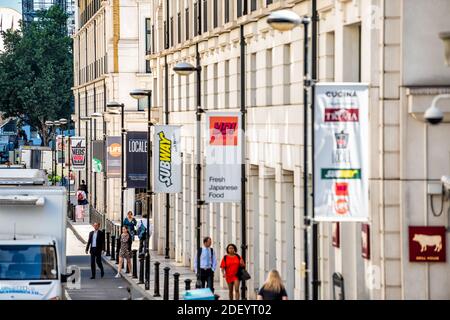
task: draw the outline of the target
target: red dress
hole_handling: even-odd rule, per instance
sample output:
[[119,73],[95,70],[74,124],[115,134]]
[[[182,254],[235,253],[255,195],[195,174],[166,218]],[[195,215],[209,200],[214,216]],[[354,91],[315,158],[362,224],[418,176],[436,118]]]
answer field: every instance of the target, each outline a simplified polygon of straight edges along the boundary
[[226,281],[227,283],[231,283],[237,280],[239,280],[237,276],[237,273],[239,269],[239,267],[240,263],[243,267],[244,265],[243,258],[239,259],[237,255],[233,256],[227,255],[222,259],[220,267],[221,269],[225,269],[225,275]]

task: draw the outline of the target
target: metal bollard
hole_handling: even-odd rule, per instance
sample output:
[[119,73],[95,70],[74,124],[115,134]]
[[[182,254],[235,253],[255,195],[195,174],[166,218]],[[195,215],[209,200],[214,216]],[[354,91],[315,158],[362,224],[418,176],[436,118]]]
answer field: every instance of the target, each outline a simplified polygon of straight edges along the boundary
[[174,276],[174,296],[173,300],[179,300],[179,280],[180,274],[178,273],[176,273],[172,276]]
[[110,256],[111,255],[110,250],[110,232],[107,232],[106,235],[106,256]]
[[137,250],[135,249],[133,250],[132,251],[132,267],[133,271],[132,278],[136,279],[137,277]]
[[117,241],[116,247],[117,245],[116,252],[116,264],[119,264],[119,256],[121,244],[120,237],[116,239]]
[[186,279],[185,282],[185,291],[187,291],[191,290],[191,284],[192,280],[190,279]]
[[[106,250],[106,238],[104,238],[103,247],[104,250]],[[103,229],[102,230],[103,235],[106,235],[106,231],[107,230]]]
[[115,239],[116,239],[115,235],[112,235],[111,238],[111,260],[115,260],[115,243],[116,245]]
[[169,267],[165,267],[164,270],[164,285],[163,300],[169,300],[169,273],[170,269]]
[[155,274],[154,272],[155,282],[154,297],[158,297],[162,296],[160,294],[159,275],[159,269],[160,263],[158,262],[156,262],[154,263],[155,267]]
[[145,259],[143,254],[140,254],[139,257],[139,279],[138,284],[144,284],[144,259]]
[[147,249],[147,252],[145,256],[145,290],[150,290],[150,267],[151,269],[150,262],[150,253]]

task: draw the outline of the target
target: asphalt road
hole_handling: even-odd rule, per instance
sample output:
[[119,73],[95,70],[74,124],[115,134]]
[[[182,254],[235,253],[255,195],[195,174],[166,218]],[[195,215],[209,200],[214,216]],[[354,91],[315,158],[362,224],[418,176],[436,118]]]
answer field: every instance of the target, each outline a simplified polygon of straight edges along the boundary
[[[100,271],[97,267],[96,279],[91,280],[90,260],[90,256],[84,253],[84,245],[78,240],[70,229],[67,230],[67,266],[75,265],[81,268],[81,290],[67,290],[71,300],[128,300],[130,296],[127,290],[129,284],[121,278],[115,278],[116,272],[108,265],[103,263],[105,274],[104,278],[100,278]],[[139,292],[130,287],[131,292],[131,299],[136,300],[143,300],[144,298]]]

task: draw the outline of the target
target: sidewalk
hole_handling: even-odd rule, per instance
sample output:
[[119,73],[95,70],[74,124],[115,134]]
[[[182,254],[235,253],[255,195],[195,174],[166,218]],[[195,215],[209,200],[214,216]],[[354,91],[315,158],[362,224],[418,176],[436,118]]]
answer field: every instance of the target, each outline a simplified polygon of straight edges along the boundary
[[[123,273],[122,276],[126,281],[142,294],[150,300],[163,300],[164,284],[164,267],[170,267],[169,278],[169,300],[173,300],[174,280],[173,273],[180,273],[179,288],[179,299],[182,300],[185,292],[185,279],[191,279],[191,289],[195,289],[195,284],[196,276],[194,272],[172,259],[165,259],[164,255],[159,255],[152,251],[151,252],[150,290],[146,291],[144,284],[138,284],[138,279],[134,279],[127,274]],[[68,226],[73,230],[76,237],[86,245],[88,239],[89,233],[93,228],[89,223],[74,223],[68,220]],[[160,274],[159,282],[160,286],[160,297],[154,297],[154,264],[156,261],[160,262],[159,272]],[[214,282],[215,294],[220,295],[220,300],[228,300],[228,290],[220,288],[219,280]],[[118,264],[108,256],[102,256],[104,262],[117,270]],[[137,250],[139,246],[139,241],[134,241],[132,248]],[[139,261],[138,259],[137,272],[139,277]]]

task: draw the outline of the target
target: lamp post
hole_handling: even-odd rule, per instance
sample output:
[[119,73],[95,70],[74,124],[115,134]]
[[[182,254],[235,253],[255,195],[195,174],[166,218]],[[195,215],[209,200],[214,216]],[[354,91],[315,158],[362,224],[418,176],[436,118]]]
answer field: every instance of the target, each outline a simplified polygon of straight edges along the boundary
[[[62,171],[61,176],[61,183],[63,183],[64,175],[65,156],[65,151],[64,138],[65,140],[64,131],[64,126],[67,125],[68,121],[65,119],[63,118],[59,120],[61,130],[62,140],[62,158],[61,167]],[[69,202],[70,200],[70,193],[69,195]],[[70,142],[69,144],[69,150],[70,148]],[[69,161],[70,163],[70,158]]]
[[[153,123],[151,116],[151,106],[152,90],[143,90],[139,89],[137,90],[133,90],[130,94],[131,97],[138,100],[145,98],[147,98],[148,107],[147,138],[147,228],[146,232],[145,255],[145,270],[146,274],[145,281],[145,289],[149,291],[150,269],[150,252],[149,248],[150,233],[150,216],[152,216],[153,197],[154,193],[152,189],[152,149],[151,130]],[[166,248],[168,239],[166,233]],[[166,229],[169,227],[167,225]]]
[[[121,104],[117,102],[110,102],[108,103],[107,104],[107,108],[111,110],[116,111],[120,109],[121,119],[121,153],[121,233],[122,231],[124,216],[124,193],[125,189],[124,184],[124,147],[125,139],[124,118],[124,104]],[[117,113],[112,112],[115,114]]]
[[47,121],[46,120],[45,125],[50,128],[50,135],[52,142],[53,140],[52,153],[52,185],[54,185],[55,168],[54,163],[55,165],[55,152],[56,148],[55,133],[55,128],[56,126],[54,121]]
[[197,76],[196,87],[196,102],[197,106],[196,113],[196,121],[197,141],[196,172],[197,178],[196,176],[197,202],[197,227],[196,237],[197,255],[197,280],[196,287],[199,287],[200,273],[200,265],[201,243],[200,239],[201,217],[201,206],[205,203],[201,198],[201,128],[201,114],[205,112],[201,107],[201,72],[199,48],[197,42],[196,47],[196,65],[195,67],[189,63],[183,62],[177,64],[173,69],[178,75],[187,76],[196,71]]
[[[85,136],[86,142],[86,166],[85,170],[86,182],[86,186],[89,186],[89,180],[90,182],[89,175],[89,151],[88,142],[92,139],[88,139],[88,131],[91,132],[92,128],[92,117],[87,116],[85,117],[80,117],[80,120],[86,122],[86,132]],[[92,192],[89,192],[90,197],[89,198],[89,202],[92,203],[92,195],[91,197]],[[93,136],[89,137],[92,138],[92,137]]]
[[[302,24],[304,28],[304,56],[303,73],[304,77],[303,90],[303,97],[304,101],[303,116],[304,120],[303,127],[303,132],[304,136],[303,143],[303,156],[304,166],[303,185],[304,183],[303,194],[304,210],[305,224],[309,225],[313,223],[312,243],[312,272],[313,300],[318,300],[318,290],[319,286],[318,273],[318,238],[317,240],[318,231],[317,224],[313,222],[314,217],[314,210],[312,210],[312,215],[309,217],[308,208],[308,129],[308,103],[309,91],[313,86],[309,73],[308,56],[309,45],[308,42],[308,28],[311,22],[311,18],[307,17],[299,17],[295,12],[287,10],[282,10],[274,12],[268,17],[267,21],[269,25],[276,30],[283,32],[292,30],[297,26]],[[308,236],[306,230],[304,239],[305,245],[305,263],[307,267],[309,263],[308,246]],[[309,279],[308,272],[306,272],[305,279],[305,300],[309,300]],[[313,55],[315,55],[315,31],[313,28]],[[316,20],[316,14],[315,1],[313,1],[313,10],[315,22]],[[315,68],[313,65],[313,79],[315,79]],[[315,60],[313,56],[313,61]]]
[[[103,226],[107,227],[106,226],[107,204],[107,173],[105,164],[106,162],[106,136],[107,138],[106,131],[106,125],[104,117],[104,113],[98,112],[94,112],[96,113],[91,114],[91,118],[96,119],[97,119],[101,118],[103,123],[103,161],[101,171],[103,172],[104,182],[103,200],[104,198],[103,207],[104,215],[103,222]],[[97,199],[97,194],[96,197]]]

